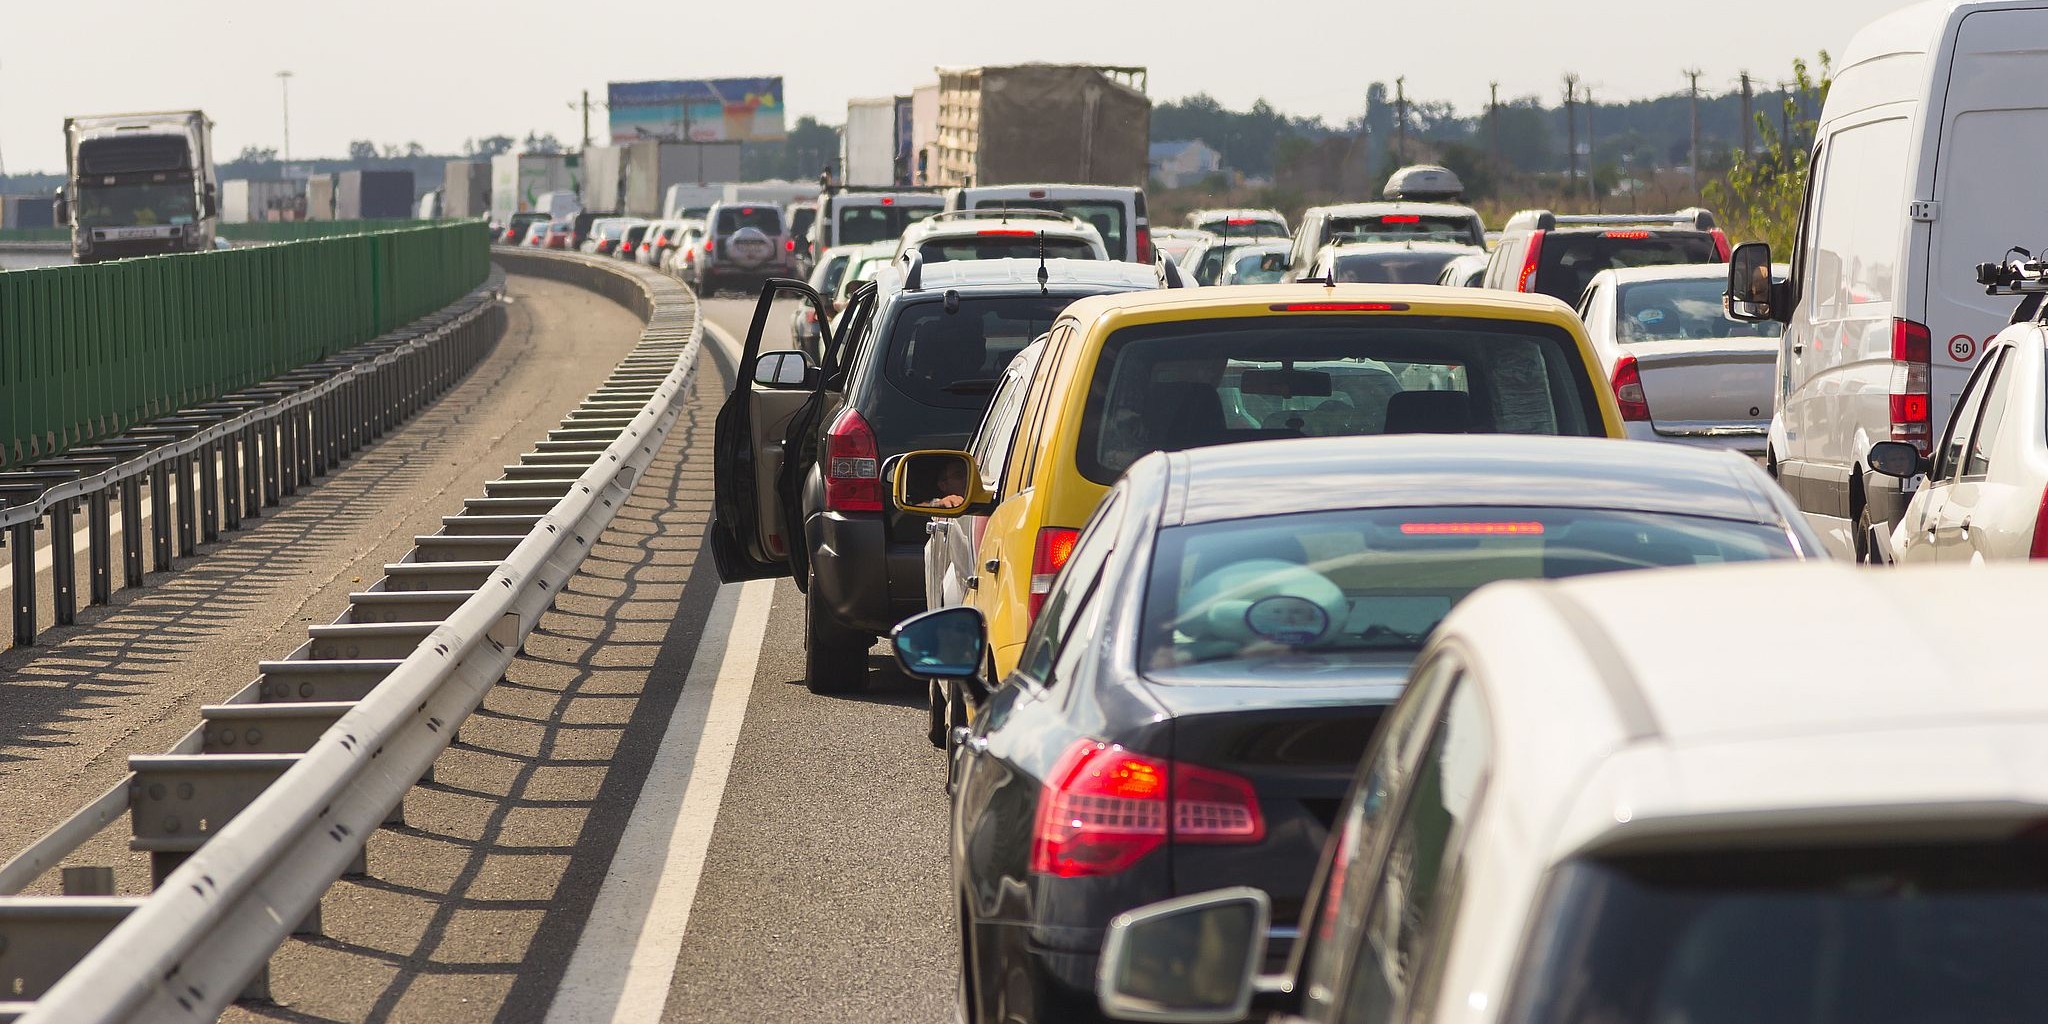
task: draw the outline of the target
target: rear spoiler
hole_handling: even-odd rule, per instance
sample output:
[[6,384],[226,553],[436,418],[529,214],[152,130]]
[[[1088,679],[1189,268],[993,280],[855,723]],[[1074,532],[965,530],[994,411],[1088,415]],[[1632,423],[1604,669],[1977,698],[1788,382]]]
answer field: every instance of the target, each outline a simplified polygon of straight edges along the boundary
[[1692,207],[1666,215],[1559,215],[1546,211],[1535,211],[1533,226],[1535,230],[1552,230],[1561,226],[1658,226],[1687,227],[1702,231],[1713,231],[1718,225],[1712,213],[1704,208]]

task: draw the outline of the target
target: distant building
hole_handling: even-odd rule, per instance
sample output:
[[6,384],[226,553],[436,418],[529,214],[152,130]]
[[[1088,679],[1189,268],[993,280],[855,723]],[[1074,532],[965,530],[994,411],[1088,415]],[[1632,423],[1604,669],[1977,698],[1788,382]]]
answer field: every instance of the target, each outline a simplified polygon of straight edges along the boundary
[[1170,189],[1194,185],[1207,177],[1222,171],[1221,154],[1200,140],[1180,140],[1150,143],[1148,154],[1150,176]]

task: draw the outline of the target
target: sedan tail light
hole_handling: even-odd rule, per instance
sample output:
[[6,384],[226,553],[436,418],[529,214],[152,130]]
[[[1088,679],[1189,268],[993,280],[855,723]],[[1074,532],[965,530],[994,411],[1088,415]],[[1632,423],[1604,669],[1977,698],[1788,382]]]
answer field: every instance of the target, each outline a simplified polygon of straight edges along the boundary
[[1543,242],[1544,232],[1539,230],[1530,233],[1524,262],[1517,281],[1516,291],[1525,293],[1531,291],[1531,280],[1537,269]]
[[1616,362],[1611,383],[1623,420],[1627,422],[1649,422],[1652,418],[1649,410],[1635,355],[1624,354]]
[[825,502],[827,510],[843,512],[877,512],[882,510],[882,497],[876,441],[871,428],[856,410],[847,407],[833,422],[825,439]]
[[1045,602],[1054,581],[1070,557],[1078,540],[1080,530],[1060,527],[1044,527],[1039,530],[1035,541],[1028,607],[1030,617],[1034,620]]
[[1121,872],[1169,841],[1211,844],[1251,844],[1264,840],[1265,823],[1254,789],[1246,779],[1227,772],[1133,753],[1118,746],[1084,738],[1069,746],[1043,784],[1036,813],[1029,866],[1032,872],[1066,878],[1097,876]]
[[2048,559],[2048,491],[2044,491],[2038,511],[2031,540],[2029,556],[2032,559]]
[[1135,231],[1137,262],[1149,264],[1154,261],[1154,252],[1148,227],[1140,225]]

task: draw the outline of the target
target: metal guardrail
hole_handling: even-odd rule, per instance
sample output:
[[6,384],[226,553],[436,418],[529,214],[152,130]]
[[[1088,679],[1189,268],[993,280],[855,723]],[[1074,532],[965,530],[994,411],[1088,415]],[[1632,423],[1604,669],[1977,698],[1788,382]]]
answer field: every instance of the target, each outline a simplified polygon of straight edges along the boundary
[[74,624],[78,610],[75,520],[83,505],[90,605],[106,604],[115,592],[113,522],[117,505],[121,524],[121,585],[132,588],[145,582],[142,489],[148,488],[151,508],[148,531],[154,571],[168,571],[181,558],[278,502],[428,404],[478,361],[501,332],[505,317],[495,289],[488,285],[406,327],[259,384],[145,423],[116,436],[10,471],[0,471],[0,545],[10,552],[12,636],[16,646],[32,645],[39,629],[36,536],[46,522],[52,561],[52,618],[57,626]]
[[38,1023],[211,1020],[242,992],[263,992],[268,958],[291,932],[318,932],[320,896],[352,865],[360,871],[365,841],[375,828],[396,819],[406,792],[421,778],[503,671],[645,470],[681,412],[699,347],[694,304],[681,284],[641,268],[574,255],[499,253],[496,258],[518,270],[584,283],[642,312],[648,324],[638,348],[551,435],[433,535],[416,538],[416,547],[331,625],[312,627],[308,640],[283,661],[260,663],[260,676],[228,701],[201,709],[205,720],[167,755],[131,757],[129,778],[0,869],[0,892],[16,893],[126,810],[136,831],[130,848],[150,852],[157,887],[148,898],[107,894],[106,869],[66,869],[67,896],[0,896],[0,1001],[0,1017]]

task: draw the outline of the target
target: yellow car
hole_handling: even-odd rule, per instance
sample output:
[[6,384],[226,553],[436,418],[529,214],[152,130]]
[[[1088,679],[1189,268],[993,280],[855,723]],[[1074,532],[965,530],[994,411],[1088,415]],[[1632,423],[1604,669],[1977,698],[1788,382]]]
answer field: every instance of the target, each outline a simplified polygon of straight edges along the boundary
[[[1620,412],[1578,316],[1549,296],[1430,286],[1290,284],[1135,292],[1084,298],[1067,307],[1031,355],[1034,360],[1012,401],[999,391],[972,448],[982,456],[952,451],[914,451],[896,462],[891,476],[895,502],[906,511],[957,521],[935,529],[926,569],[933,606],[959,601],[981,609],[989,624],[990,684],[1012,673],[1040,604],[1099,502],[1125,467],[1149,452],[1276,438],[1409,433],[1496,433],[1624,437]],[[961,695],[934,693],[934,735],[966,718]],[[951,593],[929,577],[950,573],[959,579]],[[971,683],[966,700],[978,703],[981,695]]]

